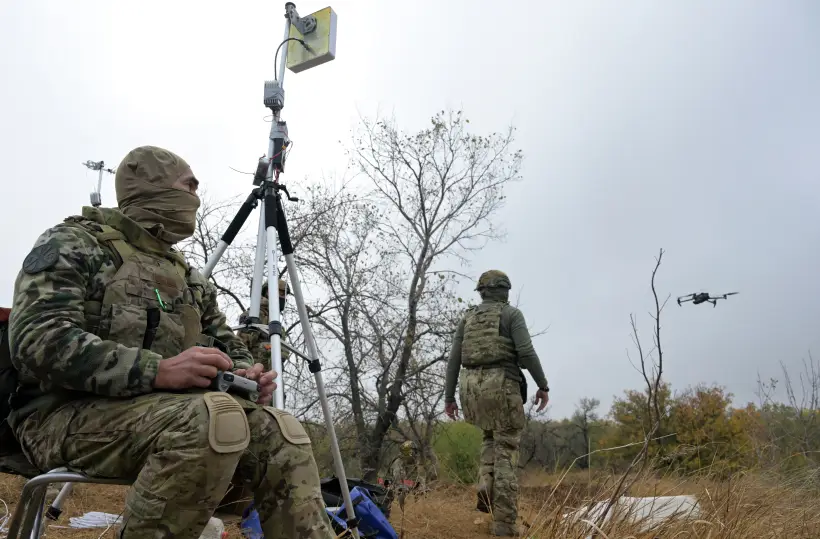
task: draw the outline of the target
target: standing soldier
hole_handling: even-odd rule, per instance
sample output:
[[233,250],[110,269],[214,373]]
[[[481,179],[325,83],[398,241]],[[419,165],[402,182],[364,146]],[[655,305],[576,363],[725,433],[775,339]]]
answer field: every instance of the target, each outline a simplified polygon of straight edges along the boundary
[[516,473],[520,438],[525,422],[523,403],[526,396],[523,368],[529,370],[537,385],[536,400],[539,412],[547,405],[549,388],[539,359],[533,347],[524,317],[520,310],[510,305],[508,301],[511,284],[506,274],[495,269],[481,274],[476,288],[483,302],[467,310],[456,330],[448,363],[445,390],[445,410],[450,419],[456,419],[458,411],[455,396],[457,381],[461,383],[460,399],[466,421],[483,430],[477,510],[493,513],[492,534],[498,536],[512,536],[517,534],[517,500],[518,486]]
[[[270,340],[262,339],[259,330],[248,328],[244,328],[238,331],[238,335],[245,345],[251,352],[256,362],[264,365],[266,369],[271,369],[271,361]],[[268,282],[264,282],[262,289],[259,317],[259,324],[265,325],[269,324]],[[279,298],[279,309],[281,314],[286,306],[287,296],[290,292],[289,286],[281,278],[278,282]],[[281,350],[282,362],[286,361],[290,355],[290,351],[282,345]],[[245,324],[250,312],[247,310],[240,315],[239,324]],[[287,335],[283,325],[281,333],[281,341],[285,340]]]

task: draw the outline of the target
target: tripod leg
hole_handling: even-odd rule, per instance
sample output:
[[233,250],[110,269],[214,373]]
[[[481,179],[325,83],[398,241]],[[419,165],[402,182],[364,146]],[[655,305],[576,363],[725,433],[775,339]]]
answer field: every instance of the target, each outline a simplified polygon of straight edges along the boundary
[[248,217],[255,206],[260,195],[260,191],[255,189],[248,197],[242,205],[220,240],[213,254],[207,261],[203,273],[206,279],[210,277],[217,263],[243,226]]
[[356,539],[359,537],[355,514],[337,437],[334,426],[332,413],[327,399],[319,360],[318,350],[309,320],[298,271],[293,254],[294,250],[289,234],[285,215],[279,198],[277,198],[277,228],[288,270],[292,292],[294,296],[301,325],[310,358],[309,369],[314,375],[327,430],[329,434],[335,472],[340,484],[346,512],[348,526]]
[[262,284],[266,251],[265,221],[267,211],[263,200],[260,209],[259,223],[256,246],[254,272],[252,280],[251,295],[251,301],[249,309],[249,319],[254,323],[258,321],[260,312]]
[[[281,205],[277,203],[276,196],[271,186],[265,196],[264,204],[267,239],[268,274],[269,290],[278,290],[276,284],[278,279],[276,262],[278,258],[276,242],[278,217]],[[271,347],[271,362],[272,370],[281,375],[282,370],[281,347],[281,327],[279,307],[278,301],[272,300],[269,304],[269,325],[268,329]],[[274,393],[273,406],[280,409],[284,409],[284,390],[283,381],[279,380]]]

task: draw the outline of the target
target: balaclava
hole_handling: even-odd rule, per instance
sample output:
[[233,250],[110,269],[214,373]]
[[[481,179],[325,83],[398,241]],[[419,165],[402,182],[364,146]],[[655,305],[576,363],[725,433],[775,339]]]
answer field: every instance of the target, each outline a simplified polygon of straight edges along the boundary
[[117,168],[115,179],[115,189],[120,211],[159,239],[169,244],[174,244],[193,236],[196,224],[196,213],[200,204],[199,197],[187,191],[172,187],[179,178],[193,175],[189,165],[182,158],[167,150],[152,146],[143,146],[130,151]]

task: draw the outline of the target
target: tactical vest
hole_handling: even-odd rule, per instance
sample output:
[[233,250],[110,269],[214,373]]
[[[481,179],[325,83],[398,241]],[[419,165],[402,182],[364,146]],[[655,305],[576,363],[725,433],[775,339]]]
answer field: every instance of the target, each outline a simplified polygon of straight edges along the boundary
[[105,340],[110,340],[127,347],[140,347],[154,352],[166,358],[174,356],[199,343],[209,345],[202,334],[200,306],[205,283],[194,283],[182,254],[173,251],[161,254],[150,253],[137,249],[128,242],[125,234],[113,227],[94,219],[74,217],[66,219],[66,223],[81,227],[93,235],[112,255],[118,271],[106,284],[102,302],[88,300],[84,305],[87,331]]
[[[214,338],[201,334],[200,309],[205,282],[198,272],[189,272],[184,258],[180,253],[171,251],[163,254],[150,254],[137,249],[128,242],[125,234],[104,222],[103,214],[97,210],[91,210],[82,217],[76,216],[65,219],[66,224],[79,227],[93,235],[104,249],[111,255],[117,271],[107,284],[102,302],[89,300],[84,303],[85,331],[127,347],[141,347],[152,351],[166,358],[174,356],[195,345],[215,346]],[[0,457],[14,454],[20,450],[7,420],[12,408],[11,402],[18,388],[18,374],[12,363],[8,338],[8,309],[0,309]]]
[[517,355],[512,339],[500,335],[500,324],[501,314],[505,304],[501,302],[490,302],[480,304],[469,311],[465,316],[465,321],[461,352],[462,358],[462,365],[466,367],[473,367],[494,365],[504,363],[516,363]]

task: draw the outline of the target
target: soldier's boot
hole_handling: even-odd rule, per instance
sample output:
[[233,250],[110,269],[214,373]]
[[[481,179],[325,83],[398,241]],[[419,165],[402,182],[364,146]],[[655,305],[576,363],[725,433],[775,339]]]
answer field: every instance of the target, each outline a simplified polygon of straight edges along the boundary
[[527,530],[526,528],[517,524],[511,524],[506,522],[494,521],[491,526],[491,533],[493,536],[516,537],[523,536]]

